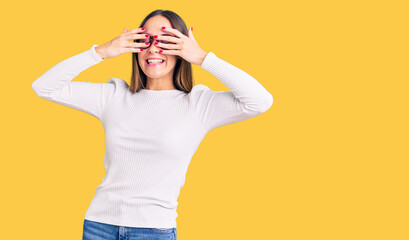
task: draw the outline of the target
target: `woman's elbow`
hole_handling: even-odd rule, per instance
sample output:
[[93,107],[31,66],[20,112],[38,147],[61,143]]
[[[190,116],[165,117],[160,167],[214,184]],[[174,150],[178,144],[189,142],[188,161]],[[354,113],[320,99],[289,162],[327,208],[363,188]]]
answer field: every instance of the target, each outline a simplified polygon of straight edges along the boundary
[[273,98],[271,94],[266,95],[268,96],[261,98],[259,97],[258,96],[256,100],[255,98],[253,104],[244,104],[242,105],[243,109],[243,111],[245,111],[249,114],[255,114],[257,115],[266,112],[272,106],[273,102]]
[[39,96],[40,94],[40,90],[38,86],[36,81],[34,81],[31,86],[32,86],[33,91]]
[[47,94],[45,88],[41,86],[39,82],[37,80],[32,83],[32,88],[34,92],[35,92],[37,96],[42,97],[46,95]]
[[273,103],[273,96],[270,94],[266,94],[268,95],[264,98],[259,107],[259,112],[263,113],[267,111],[269,109],[270,109]]

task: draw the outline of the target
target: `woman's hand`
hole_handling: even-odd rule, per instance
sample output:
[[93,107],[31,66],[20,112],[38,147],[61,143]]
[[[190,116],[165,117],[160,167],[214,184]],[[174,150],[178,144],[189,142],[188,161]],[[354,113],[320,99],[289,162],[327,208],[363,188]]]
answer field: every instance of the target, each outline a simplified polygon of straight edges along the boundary
[[159,43],[155,46],[162,48],[162,54],[176,55],[181,57],[187,61],[194,64],[201,65],[203,61],[208,53],[202,49],[200,47],[194,38],[191,27],[188,32],[188,37],[176,29],[171,28],[167,27],[166,28],[162,27],[162,31],[175,35],[176,36],[164,36],[158,35],[158,38],[154,38],[157,40],[161,40],[166,41],[171,43]]
[[[112,58],[128,52],[140,52],[144,49],[139,48],[146,46],[144,43],[137,43],[132,40],[147,38],[142,33],[147,29],[144,28],[133,29],[129,31],[125,28],[123,33],[119,35],[119,36],[108,42],[95,48],[96,51],[99,56],[104,59],[108,58]],[[131,41],[133,42],[128,42]]]

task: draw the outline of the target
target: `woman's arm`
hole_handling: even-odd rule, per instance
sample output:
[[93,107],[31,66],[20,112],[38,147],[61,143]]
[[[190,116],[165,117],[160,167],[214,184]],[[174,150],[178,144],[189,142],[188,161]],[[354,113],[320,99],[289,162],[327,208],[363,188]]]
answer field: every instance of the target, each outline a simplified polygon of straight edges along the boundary
[[95,48],[99,45],[94,45],[88,50],[76,55],[62,61],[55,65],[32,83],[32,87],[35,93],[40,97],[90,114],[101,120],[102,114],[106,104],[113,96],[115,92],[115,86],[114,81],[109,80],[108,83],[98,83],[74,81],[71,81],[83,71],[104,60],[96,53]]
[[215,128],[228,124],[244,120],[258,115],[268,110],[273,105],[273,97],[257,80],[242,70],[219,58],[213,52],[209,52],[202,63],[200,67],[206,70],[220,80],[224,85],[228,87],[229,91],[215,91],[211,90],[206,86],[201,84],[194,86],[193,93],[193,103],[197,113],[205,128],[210,131]]

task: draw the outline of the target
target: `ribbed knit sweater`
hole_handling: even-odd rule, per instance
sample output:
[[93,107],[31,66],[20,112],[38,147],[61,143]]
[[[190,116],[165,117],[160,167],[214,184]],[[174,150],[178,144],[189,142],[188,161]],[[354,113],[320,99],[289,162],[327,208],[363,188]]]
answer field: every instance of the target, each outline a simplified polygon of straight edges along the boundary
[[227,87],[230,91],[215,91],[202,84],[195,85],[189,93],[179,90],[153,90],[143,89],[136,93],[131,92],[126,81],[118,78],[110,78],[106,83],[97,83],[77,81],[71,81],[83,71],[104,60],[94,51],[97,45],[93,45],[90,49],[59,62],[32,83],[33,90],[39,97],[91,114],[102,122],[105,133],[105,146],[104,167],[106,172],[101,184],[97,186],[95,195],[85,215],[85,219],[115,225],[132,227],[165,228],[176,227],[178,196],[185,182],[185,178],[191,159],[205,135],[211,130],[224,125],[244,120],[258,115],[266,111],[272,106],[273,97],[257,80],[242,70],[219,58],[213,52],[209,52],[200,66],[213,75]]

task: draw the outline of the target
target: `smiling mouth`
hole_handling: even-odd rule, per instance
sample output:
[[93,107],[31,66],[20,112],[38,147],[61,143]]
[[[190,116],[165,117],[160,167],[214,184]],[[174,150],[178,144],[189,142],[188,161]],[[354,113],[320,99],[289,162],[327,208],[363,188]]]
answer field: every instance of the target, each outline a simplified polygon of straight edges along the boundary
[[156,61],[148,62],[148,60],[144,61],[146,62],[148,66],[155,66],[163,64],[165,61],[166,60]]

